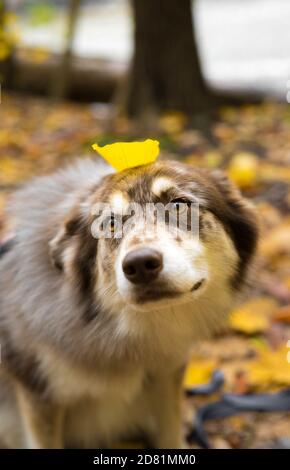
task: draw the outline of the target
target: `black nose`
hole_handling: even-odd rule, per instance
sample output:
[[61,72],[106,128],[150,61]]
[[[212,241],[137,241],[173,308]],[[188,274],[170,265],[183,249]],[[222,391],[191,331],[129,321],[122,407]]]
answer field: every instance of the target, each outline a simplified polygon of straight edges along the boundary
[[153,249],[149,248],[140,248],[132,251],[127,254],[124,259],[122,265],[123,270],[126,277],[132,283],[137,284],[146,283],[155,280],[158,276],[163,267],[163,259],[161,254],[157,251]]

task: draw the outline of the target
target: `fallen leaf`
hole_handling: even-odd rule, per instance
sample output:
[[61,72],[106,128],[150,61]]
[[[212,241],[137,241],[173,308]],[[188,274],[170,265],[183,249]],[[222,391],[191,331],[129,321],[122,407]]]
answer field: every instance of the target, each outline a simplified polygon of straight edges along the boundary
[[244,152],[246,153],[240,153],[235,155],[231,161],[227,171],[229,178],[235,182],[240,188],[247,188],[255,186],[257,184],[259,171],[258,160],[256,156],[252,154]]
[[253,334],[261,332],[266,331],[269,326],[272,315],[277,307],[277,302],[269,297],[261,297],[249,301],[245,303],[240,307],[234,311],[230,317],[229,322],[231,328],[237,331],[248,334]]
[[200,385],[208,382],[211,378],[212,373],[217,365],[215,360],[208,360],[197,356],[193,356],[191,360],[187,367],[184,378],[183,384],[185,389],[196,385]]
[[275,351],[268,348],[261,348],[257,360],[253,361],[246,366],[249,382],[254,386],[263,389],[275,386],[290,386],[290,363],[289,350],[286,345]]
[[184,129],[186,122],[186,117],[183,113],[179,112],[171,112],[163,115],[160,119],[159,123],[162,130],[169,134],[174,134],[179,133]]

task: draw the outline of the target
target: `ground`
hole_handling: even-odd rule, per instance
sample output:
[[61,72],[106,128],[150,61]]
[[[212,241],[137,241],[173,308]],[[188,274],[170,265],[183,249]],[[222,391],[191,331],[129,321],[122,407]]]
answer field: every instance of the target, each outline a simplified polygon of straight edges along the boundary
[[[163,158],[179,158],[193,165],[224,169],[240,188],[257,206],[261,222],[261,237],[255,273],[248,298],[233,312],[228,327],[215,338],[202,343],[194,353],[185,378],[185,388],[209,381],[213,369],[219,369],[224,373],[226,381],[223,390],[240,394],[278,391],[290,385],[290,353],[290,312],[290,120],[290,109],[287,105],[268,102],[257,106],[246,105],[239,109],[229,108],[221,109],[214,121],[202,130],[192,129],[183,115],[175,113],[164,116],[159,121],[159,135],[150,135],[160,139]],[[33,175],[46,173],[70,160],[77,155],[92,154],[91,143],[96,142],[101,144],[118,140],[136,138],[132,133],[130,123],[124,119],[118,119],[114,125],[110,124],[111,108],[103,105],[81,105],[3,94],[1,104],[0,145],[0,226],[4,224],[3,207],[10,192]],[[290,413],[248,413],[219,421],[213,421],[206,425],[212,447],[223,448],[290,447]],[[196,409],[204,404],[217,399],[217,395],[212,396],[184,399],[184,423],[191,423]]]

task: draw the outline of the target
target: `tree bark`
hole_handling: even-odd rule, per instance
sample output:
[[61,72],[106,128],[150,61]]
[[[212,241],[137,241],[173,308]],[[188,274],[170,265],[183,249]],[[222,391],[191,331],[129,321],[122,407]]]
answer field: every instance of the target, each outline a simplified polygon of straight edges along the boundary
[[58,98],[65,98],[69,96],[71,91],[71,85],[70,81],[72,64],[73,56],[73,43],[75,36],[76,29],[78,17],[80,12],[81,0],[70,0],[68,10],[67,26],[65,46],[64,51],[61,62],[56,74],[54,83],[52,85],[52,93],[53,97]]
[[201,112],[209,108],[211,98],[202,75],[201,67],[195,38],[191,7],[191,0],[132,0],[135,25],[135,49],[132,66],[129,78],[127,96],[125,108],[129,115],[134,116],[142,115],[149,110],[177,110],[190,114]]

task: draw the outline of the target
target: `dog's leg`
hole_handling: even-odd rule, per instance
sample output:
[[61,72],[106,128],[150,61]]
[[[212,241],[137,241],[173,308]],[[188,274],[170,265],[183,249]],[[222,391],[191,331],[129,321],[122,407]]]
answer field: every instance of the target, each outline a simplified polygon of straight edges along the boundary
[[182,434],[181,404],[182,392],[182,374],[178,373],[178,377],[174,376],[168,376],[164,374],[155,377],[154,381],[150,384],[149,401],[149,405],[153,414],[155,425],[154,434],[149,438],[152,443],[154,448],[174,448],[176,449],[185,447]]
[[57,406],[52,405],[41,400],[25,389],[21,386],[17,386],[17,397],[25,435],[26,447],[32,449],[59,448],[63,448],[63,424],[64,410]]

